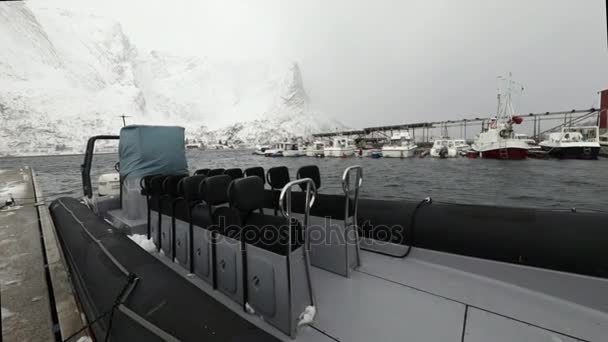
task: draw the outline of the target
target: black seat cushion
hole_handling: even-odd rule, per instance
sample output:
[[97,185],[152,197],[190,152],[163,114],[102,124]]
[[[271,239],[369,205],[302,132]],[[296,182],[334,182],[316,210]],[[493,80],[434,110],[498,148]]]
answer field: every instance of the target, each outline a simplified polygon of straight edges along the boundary
[[162,184],[163,192],[163,194],[165,194],[171,197],[176,198],[181,196],[179,188],[179,184],[183,178],[187,177],[187,175],[168,175],[164,180]]
[[208,176],[215,176],[224,174],[225,169],[223,168],[217,168],[209,171]]
[[209,205],[215,206],[216,205],[223,204],[228,202],[228,189],[230,184],[233,180],[227,175],[219,175],[215,176],[211,176],[206,178],[200,185],[199,191],[202,195],[204,201]]
[[[345,220],[345,205],[346,198],[344,195],[328,194],[317,194],[309,215],[321,217],[329,217],[338,220]],[[292,211],[294,212],[303,214],[305,209],[305,192],[292,192]],[[351,216],[354,214],[354,205],[350,200],[348,215]]]
[[204,169],[197,169],[194,173],[195,176],[203,175],[204,176],[208,176],[211,169],[207,168],[202,168]]
[[229,175],[233,180],[237,179],[245,177],[244,176],[243,171],[239,168],[232,168],[224,171],[224,174]]
[[[307,165],[309,166],[304,166],[298,169],[297,174],[297,179],[309,178],[313,180],[317,189],[321,189],[321,178],[319,169],[317,165]],[[304,191],[306,190],[306,184],[300,184],[301,189]]]
[[264,167],[251,167],[251,168],[247,168],[244,172],[246,177],[253,176],[257,176],[261,178],[264,184],[266,182],[265,177]]
[[289,236],[289,229],[291,229],[291,251],[302,245],[304,240],[303,230],[301,224],[297,220],[276,216],[252,213],[245,220],[242,232],[242,238],[248,243],[260,248],[265,249],[277,254],[283,255],[287,255]]
[[282,189],[286,184],[290,182],[289,172],[288,168],[284,166],[274,167],[269,169],[267,173],[267,181],[270,186],[274,189]]
[[150,190],[151,184],[150,185],[151,181],[154,177],[160,176],[157,174],[153,174],[155,175],[149,175],[143,176],[140,180],[141,194],[147,196],[151,196],[151,188]]
[[212,229],[218,231],[222,235],[230,237],[235,239],[240,240],[243,226],[240,214],[235,208],[224,206],[216,208],[213,212],[212,217],[213,224]]
[[168,175],[159,175],[151,178],[149,182],[149,189],[148,193],[152,196],[159,196],[165,193],[164,192],[163,184]]
[[264,203],[264,185],[261,179],[255,175],[248,177],[234,180],[228,193],[230,205],[235,208],[240,212],[244,214],[247,214],[254,210],[261,209]]
[[201,192],[199,191],[201,183],[207,178],[205,175],[197,175],[189,177],[183,179],[180,184],[180,195],[188,201],[190,202],[203,200],[204,199]]

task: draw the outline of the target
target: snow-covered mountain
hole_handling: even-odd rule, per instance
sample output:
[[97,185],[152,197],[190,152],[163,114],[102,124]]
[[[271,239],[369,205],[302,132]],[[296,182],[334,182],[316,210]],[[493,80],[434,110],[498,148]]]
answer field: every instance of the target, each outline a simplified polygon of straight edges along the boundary
[[188,137],[214,142],[220,139],[252,145],[296,137],[305,137],[311,133],[341,127],[339,123],[325,118],[313,109],[304,89],[300,67],[293,63],[282,65],[259,62],[239,63],[213,60],[209,58],[175,56],[157,51],[149,53],[138,51],[125,34],[119,23],[92,15],[45,7],[44,3],[8,2],[0,5],[0,155],[48,154],[81,152],[89,136],[100,134],[116,134],[122,125],[121,114],[129,115],[128,123],[175,124],[186,126]]

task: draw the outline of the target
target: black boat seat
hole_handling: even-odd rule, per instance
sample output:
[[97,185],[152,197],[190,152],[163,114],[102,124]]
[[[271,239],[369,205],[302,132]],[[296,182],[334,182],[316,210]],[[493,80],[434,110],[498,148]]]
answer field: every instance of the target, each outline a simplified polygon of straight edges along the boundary
[[252,167],[250,168],[245,169],[244,173],[246,177],[253,176],[257,176],[261,178],[264,184],[266,183],[264,167]]
[[188,177],[182,179],[178,186],[181,200],[174,204],[174,218],[187,222],[191,221],[189,213],[193,206],[203,201],[203,197],[199,190],[200,185],[207,177],[203,175],[198,175],[194,176]]
[[196,208],[200,208],[203,200],[202,196],[198,190],[200,185],[207,177],[203,175],[182,178],[179,182],[178,187],[179,197],[173,201],[173,218],[172,247],[175,251],[173,255],[175,261],[193,273],[198,275],[205,280],[212,283],[212,279],[209,274],[210,267],[209,249],[207,241],[208,235],[201,236],[201,232],[193,230],[192,220],[193,214]]
[[141,195],[147,196],[151,196],[150,185],[151,181],[154,177],[161,176],[158,174],[155,174],[151,175],[147,175],[143,177],[140,179]]
[[281,166],[277,167],[273,167],[268,170],[266,175],[266,179],[271,188],[276,189],[282,189],[286,184],[290,182],[289,169],[285,166]]
[[174,242],[174,214],[175,216],[174,204],[180,200],[181,196],[179,189],[179,183],[188,175],[168,175],[162,183],[162,194],[160,198],[160,203],[159,208],[160,214],[160,247],[167,256],[174,256],[174,250],[173,246]]
[[266,177],[267,182],[270,186],[272,190],[264,193],[263,197],[264,201],[263,206],[266,208],[270,208],[274,209],[274,214],[278,216],[278,201],[280,194],[281,189],[290,182],[289,171],[287,167],[283,166],[270,168],[267,172]]
[[181,196],[179,185],[180,181],[188,176],[186,175],[168,175],[162,183],[162,194],[164,198],[161,202],[161,206],[160,206],[162,214],[172,217],[174,215],[173,210],[173,204],[175,200],[179,199]]
[[212,169],[206,168],[202,168],[204,169],[198,169],[194,172],[194,176],[197,176],[202,175],[207,176],[211,170]]
[[[334,194],[316,194],[314,203],[310,210],[310,216],[327,217],[337,220],[343,220],[347,218],[345,208],[346,198],[344,195]],[[292,211],[296,213],[304,214],[305,210],[305,192],[294,192],[292,194]],[[350,200],[349,203],[348,217],[354,216],[354,204]]]
[[222,175],[224,173],[225,169],[223,168],[217,168],[215,169],[211,169],[207,175],[207,176],[211,177],[212,176]]
[[230,176],[232,180],[242,178],[244,177],[243,171],[239,168],[232,168],[230,169],[226,169],[224,172],[224,174]]
[[[318,191],[321,187],[321,180],[320,171],[317,165],[307,165],[309,166],[304,166],[298,169],[296,174],[296,178],[299,179],[308,178],[312,179]],[[304,191],[306,190],[306,184],[300,184],[301,189]]]
[[233,222],[229,213],[227,218],[224,210],[228,201],[228,189],[232,180],[227,174],[208,177],[200,183],[199,190],[199,194],[206,205],[194,208],[192,212],[192,221],[193,225],[210,230],[220,230],[220,223],[230,220],[231,225]]
[[264,202],[264,185],[261,179],[256,176],[251,176],[246,178],[235,180],[229,188],[229,194],[231,214],[234,220],[240,220],[242,225],[241,237],[245,242],[267,250],[277,254],[283,255],[287,254],[289,242],[288,237],[289,228],[292,236],[291,245],[291,251],[302,245],[303,241],[303,231],[302,227],[297,220],[284,218],[279,216],[265,215],[262,209]]

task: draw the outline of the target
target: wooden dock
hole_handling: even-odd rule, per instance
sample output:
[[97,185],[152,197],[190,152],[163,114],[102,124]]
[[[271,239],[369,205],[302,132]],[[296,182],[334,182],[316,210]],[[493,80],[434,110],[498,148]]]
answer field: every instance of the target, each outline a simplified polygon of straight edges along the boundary
[[[41,189],[32,170],[26,167],[20,169],[10,170],[0,170],[0,233],[0,269],[1,337],[0,341],[62,341],[87,325],[79,309],[77,299],[72,288],[62,250]],[[81,334],[72,337],[70,341],[78,341],[80,337],[88,336],[88,330],[84,330]],[[4,203],[12,198],[15,202],[9,206]]]

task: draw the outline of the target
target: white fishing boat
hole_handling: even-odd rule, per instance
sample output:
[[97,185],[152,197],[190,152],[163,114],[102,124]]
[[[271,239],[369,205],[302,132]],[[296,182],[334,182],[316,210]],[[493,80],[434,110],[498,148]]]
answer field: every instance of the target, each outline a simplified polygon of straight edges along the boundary
[[523,117],[514,115],[511,100],[511,93],[513,86],[517,84],[511,80],[510,76],[506,79],[500,78],[501,81],[507,82],[507,90],[504,96],[499,91],[498,98],[498,112],[496,117],[490,120],[486,127],[484,127],[482,132],[477,135],[472,146],[472,153],[467,154],[470,157],[479,157],[493,159],[507,159],[511,160],[524,159],[528,156],[528,145],[525,141],[516,138],[513,128],[513,124],[520,124],[523,120]]
[[550,133],[547,140],[540,142],[540,147],[550,155],[548,156],[556,157],[562,159],[597,159],[600,149],[599,134],[599,130],[598,126],[581,126],[577,127],[563,127],[560,132]]
[[198,142],[189,142],[191,143],[186,143],[184,146],[186,150],[191,150],[202,149],[203,146],[202,143]]
[[392,136],[389,143],[381,148],[382,153],[382,157],[387,158],[406,158],[414,156],[417,145],[412,142],[409,132],[402,132]]
[[537,151],[541,150],[541,148],[535,140],[531,137],[526,134],[521,133],[517,133],[513,136],[517,139],[524,141],[528,146],[528,150],[531,151]]
[[454,139],[454,143],[458,153],[460,154],[461,153],[467,152],[471,148],[469,144],[468,145],[464,139]]
[[355,147],[354,142],[352,139],[345,137],[335,137],[329,146],[324,146],[324,157],[337,157],[341,158],[353,156],[355,152]]
[[599,140],[600,146],[600,150],[599,155],[604,156],[608,156],[608,133],[606,133],[601,136],[600,137],[600,142]]
[[430,156],[438,158],[448,158],[457,157],[459,153],[458,149],[456,146],[455,140],[445,139],[439,139],[435,140],[433,146],[430,151]]
[[378,148],[368,147],[362,147],[364,148],[359,148],[355,150],[355,155],[358,157],[372,157],[372,156],[377,154],[381,154],[382,150],[383,149]]
[[263,145],[261,146],[257,146],[255,151],[252,153],[255,155],[265,155],[266,151],[270,149],[272,147],[268,145]]
[[314,141],[313,143],[306,148],[306,156],[313,157],[323,157],[324,155],[325,142],[323,141]]
[[298,157],[305,156],[306,154],[306,150],[302,148],[300,144],[298,143],[285,143],[284,145],[283,154],[282,152],[283,157]]
[[264,155],[267,157],[276,157],[283,156],[283,152],[285,148],[285,146],[290,143],[284,142],[280,142],[282,143],[276,143],[274,144],[269,148],[265,150]]

